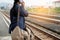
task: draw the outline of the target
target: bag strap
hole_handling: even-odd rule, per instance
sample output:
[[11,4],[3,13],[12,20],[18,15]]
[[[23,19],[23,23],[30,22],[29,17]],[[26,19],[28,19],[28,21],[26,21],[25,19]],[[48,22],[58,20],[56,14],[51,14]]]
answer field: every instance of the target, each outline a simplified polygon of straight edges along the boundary
[[19,26],[19,22],[20,14],[20,5],[18,8],[17,20],[17,26]]
[[[20,19],[19,21],[20,15],[20,7],[19,5],[18,10],[17,21],[17,28],[18,26],[19,28],[19,23]],[[22,31],[20,27],[20,29],[18,28],[18,32],[19,36],[22,36],[23,32],[23,29]]]

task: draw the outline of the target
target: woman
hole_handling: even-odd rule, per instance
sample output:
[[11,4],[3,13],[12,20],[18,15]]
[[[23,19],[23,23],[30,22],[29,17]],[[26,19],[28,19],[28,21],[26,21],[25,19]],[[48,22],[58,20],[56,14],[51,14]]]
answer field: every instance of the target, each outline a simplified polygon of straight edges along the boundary
[[25,11],[24,6],[24,2],[20,0],[14,0],[14,5],[10,11],[10,17],[11,23],[9,28],[9,32],[11,35],[11,31],[13,31],[17,25],[17,19],[18,15],[17,17],[18,13],[18,7],[20,10],[19,9],[20,17],[19,15],[19,20],[18,24],[19,22],[19,27],[24,30],[25,30],[25,17],[29,16],[27,15],[29,14]]

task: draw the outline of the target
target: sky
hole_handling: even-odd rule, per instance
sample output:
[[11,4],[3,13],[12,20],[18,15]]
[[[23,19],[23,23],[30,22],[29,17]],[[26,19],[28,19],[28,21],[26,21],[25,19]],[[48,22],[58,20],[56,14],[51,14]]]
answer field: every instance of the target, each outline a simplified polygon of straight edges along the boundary
[[[25,6],[51,6],[53,1],[57,1],[55,0],[24,0],[25,4]],[[4,2],[13,4],[14,1],[12,0],[0,0],[0,3]]]

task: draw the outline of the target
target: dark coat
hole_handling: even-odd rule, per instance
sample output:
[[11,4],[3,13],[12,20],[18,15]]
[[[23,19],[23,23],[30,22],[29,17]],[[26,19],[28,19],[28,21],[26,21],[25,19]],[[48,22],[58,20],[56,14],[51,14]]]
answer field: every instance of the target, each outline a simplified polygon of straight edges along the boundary
[[18,9],[20,7],[20,16],[19,20],[18,24],[19,22],[19,27],[24,30],[25,28],[25,17],[29,16],[28,15],[27,11],[24,10],[23,6],[19,6],[20,5],[16,4],[14,6],[10,11],[10,17],[11,23],[9,29],[9,33],[11,33],[11,30],[12,32],[17,25],[17,21]]

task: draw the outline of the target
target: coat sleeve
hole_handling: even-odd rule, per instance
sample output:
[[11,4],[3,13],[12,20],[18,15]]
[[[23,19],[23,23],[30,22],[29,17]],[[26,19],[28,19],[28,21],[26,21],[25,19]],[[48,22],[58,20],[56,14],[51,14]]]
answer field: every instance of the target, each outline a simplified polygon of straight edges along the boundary
[[20,7],[20,16],[27,17],[28,16],[28,12],[21,6],[22,7],[18,6],[16,6],[15,9],[18,14],[18,8]]

